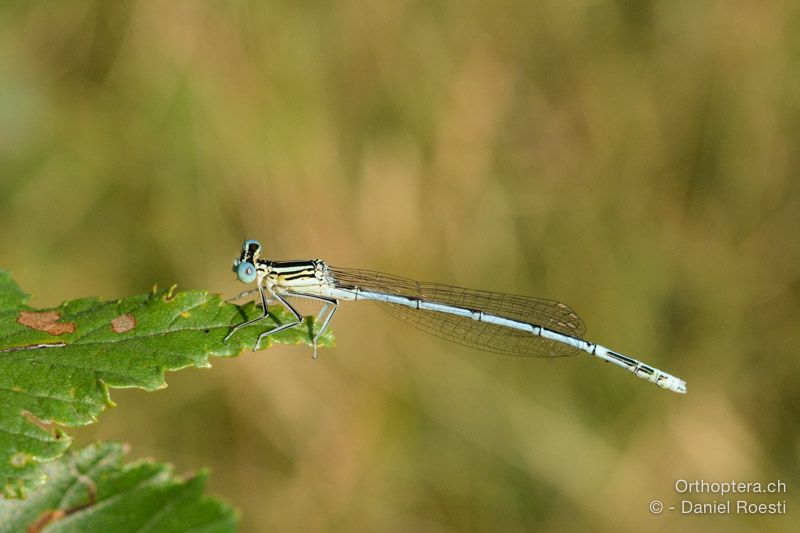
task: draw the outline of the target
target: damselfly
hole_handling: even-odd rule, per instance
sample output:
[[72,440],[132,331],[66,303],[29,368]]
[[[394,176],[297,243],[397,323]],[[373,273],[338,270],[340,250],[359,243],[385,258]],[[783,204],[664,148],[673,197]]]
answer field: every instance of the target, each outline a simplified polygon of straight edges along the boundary
[[686,393],[685,381],[642,362],[581,338],[585,332],[585,324],[570,307],[557,301],[468,289],[439,284],[415,281],[373,271],[333,267],[320,260],[273,261],[260,258],[261,246],[257,240],[245,240],[239,257],[233,261],[233,270],[244,284],[256,282],[264,311],[263,315],[236,325],[225,338],[225,342],[238,330],[268,317],[268,294],[279,302],[293,315],[293,320],[260,334],[254,349],[258,349],[262,339],[302,323],[302,316],[285,298],[303,298],[324,302],[317,319],[322,323],[313,340],[313,357],[316,358],[316,343],[330,323],[341,301],[369,300],[384,304],[390,314],[423,330],[446,339],[482,350],[518,356],[561,357],[583,352],[631,371],[636,376],[678,393]]

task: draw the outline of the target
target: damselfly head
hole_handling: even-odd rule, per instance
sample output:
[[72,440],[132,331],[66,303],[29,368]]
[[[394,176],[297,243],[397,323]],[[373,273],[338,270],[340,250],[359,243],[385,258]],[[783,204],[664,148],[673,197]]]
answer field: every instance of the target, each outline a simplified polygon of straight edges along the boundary
[[232,270],[236,273],[239,280],[245,283],[252,283],[257,278],[257,270],[255,266],[257,260],[260,254],[261,246],[259,242],[255,240],[245,240],[242,246],[242,250],[239,258],[234,259]]

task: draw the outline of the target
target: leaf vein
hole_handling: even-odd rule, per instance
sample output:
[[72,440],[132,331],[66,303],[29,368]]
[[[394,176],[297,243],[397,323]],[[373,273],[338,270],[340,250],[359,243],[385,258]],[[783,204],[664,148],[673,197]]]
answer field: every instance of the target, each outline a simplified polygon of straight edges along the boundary
[[82,401],[77,398],[67,399],[61,398],[54,396],[47,396],[42,394],[38,394],[31,392],[23,390],[19,390],[3,386],[0,386],[0,390],[2,390],[16,394],[20,394],[28,396],[39,399],[53,400],[65,403],[73,404],[77,403],[83,405],[95,405],[95,403],[90,401],[86,402]]

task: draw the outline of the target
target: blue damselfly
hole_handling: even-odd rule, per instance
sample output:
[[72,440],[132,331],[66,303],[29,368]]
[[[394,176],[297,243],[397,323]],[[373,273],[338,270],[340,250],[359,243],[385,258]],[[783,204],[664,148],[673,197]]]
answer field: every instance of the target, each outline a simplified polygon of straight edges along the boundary
[[268,317],[268,295],[277,300],[292,313],[294,320],[260,334],[255,346],[257,350],[262,339],[302,323],[302,317],[286,299],[293,297],[323,301],[323,307],[318,316],[321,325],[313,340],[315,359],[317,341],[326,329],[337,310],[340,301],[374,301],[383,304],[392,315],[425,331],[452,341],[486,351],[519,356],[558,357],[574,355],[583,352],[624,368],[641,378],[678,393],[686,393],[685,381],[642,362],[581,338],[585,332],[585,324],[570,307],[557,301],[463,288],[434,283],[420,282],[373,271],[333,267],[320,260],[273,261],[260,258],[261,246],[257,240],[245,240],[239,257],[234,260],[233,269],[239,280],[245,283],[256,283],[264,309],[264,315],[235,326],[226,337],[225,342],[240,329]]

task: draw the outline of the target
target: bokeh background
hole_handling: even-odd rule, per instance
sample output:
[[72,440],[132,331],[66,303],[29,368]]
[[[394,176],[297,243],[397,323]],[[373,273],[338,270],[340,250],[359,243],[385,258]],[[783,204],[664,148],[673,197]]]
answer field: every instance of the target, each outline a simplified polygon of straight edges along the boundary
[[[396,321],[370,304],[344,305],[333,324],[338,344],[313,362],[306,347],[280,347],[168,375],[169,388],[160,392],[113,391],[118,407],[103,414],[98,425],[74,431],[79,444],[97,437],[130,442],[132,458],[150,456],[174,463],[179,472],[211,466],[210,489],[242,510],[242,531],[527,531],[602,530],[790,531],[800,516],[798,347],[800,343],[800,12],[795,2],[529,1],[124,1],[22,2],[0,3],[0,261],[42,307],[93,294],[113,298],[149,291],[154,283],[233,294],[241,290],[229,269],[243,237],[261,239],[271,259],[324,257],[331,264],[381,270],[418,279],[559,299],[571,304],[589,324],[589,338],[687,379],[688,395],[671,394],[587,357],[547,360],[496,356],[441,341]],[[684,517],[671,510],[654,517],[647,508],[653,498],[677,506],[677,479],[786,481],[787,494],[752,496],[757,503],[787,499],[787,517]]]

